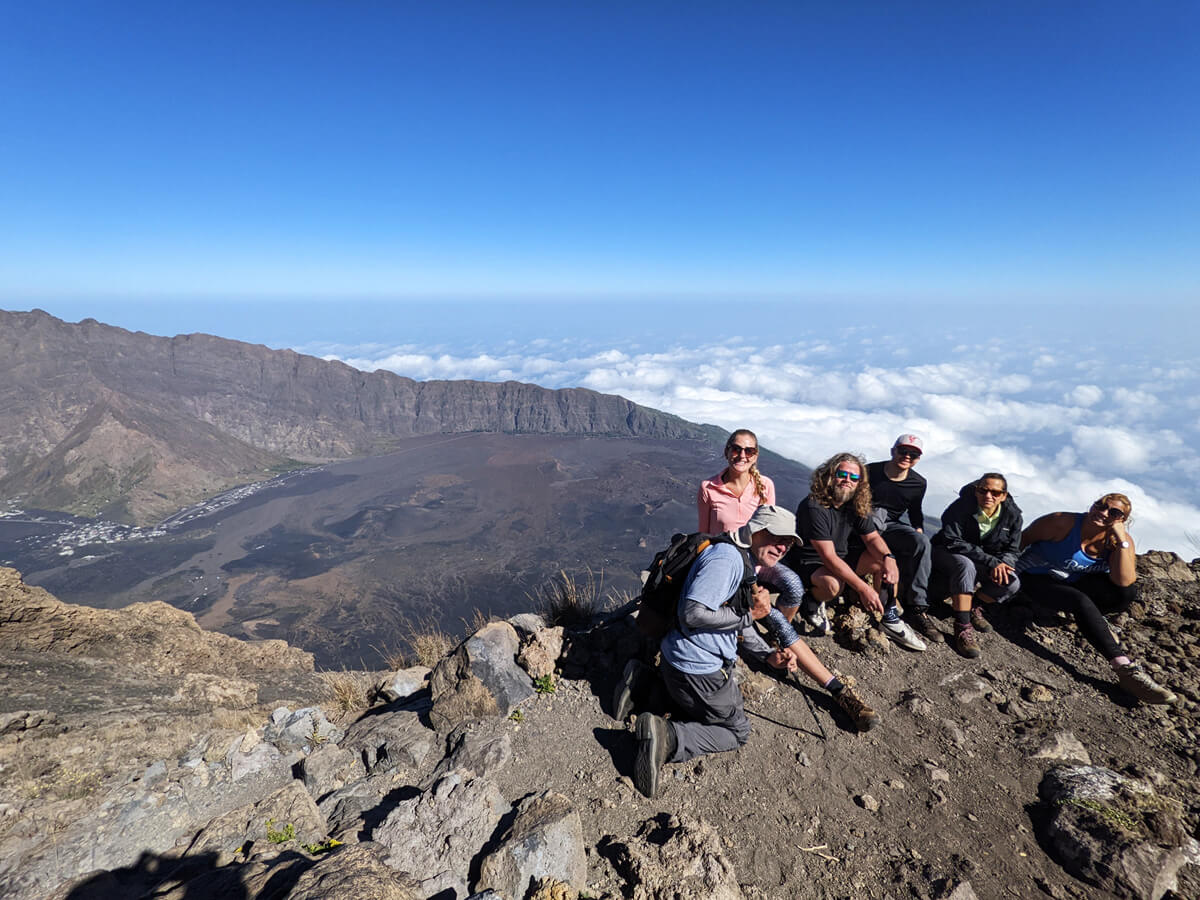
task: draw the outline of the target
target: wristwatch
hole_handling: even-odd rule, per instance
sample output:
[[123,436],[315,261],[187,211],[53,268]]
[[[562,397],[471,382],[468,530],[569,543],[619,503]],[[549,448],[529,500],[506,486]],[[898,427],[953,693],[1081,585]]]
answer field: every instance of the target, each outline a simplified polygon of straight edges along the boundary
[[1122,540],[1116,545],[1121,549],[1128,549],[1130,546],[1130,542],[1127,540]]

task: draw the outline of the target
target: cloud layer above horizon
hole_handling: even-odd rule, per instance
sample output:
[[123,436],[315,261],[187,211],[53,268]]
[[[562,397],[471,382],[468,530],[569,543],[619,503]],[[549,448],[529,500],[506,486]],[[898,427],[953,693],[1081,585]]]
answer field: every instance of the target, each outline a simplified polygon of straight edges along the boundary
[[[1183,353],[1178,360],[1160,349],[1137,356],[1118,331],[1095,341],[1076,334],[1053,340],[982,339],[979,333],[914,336],[855,326],[783,343],[731,338],[655,351],[594,346],[576,340],[511,342],[485,352],[466,353],[405,346],[308,348],[366,371],[384,369],[416,379],[518,380],[553,388],[584,387],[615,395],[698,422],[754,430],[764,446],[810,466],[843,449],[881,460],[898,434],[911,431],[924,437],[927,451],[919,467],[930,483],[925,513],[939,515],[961,486],[985,471],[1004,472],[1027,521],[1054,510],[1081,510],[1108,490],[1128,493],[1134,504],[1132,531],[1140,550],[1169,549],[1188,559],[1200,554],[1200,486],[1188,474],[1200,465],[1200,372]],[[792,506],[799,498],[780,498]]]

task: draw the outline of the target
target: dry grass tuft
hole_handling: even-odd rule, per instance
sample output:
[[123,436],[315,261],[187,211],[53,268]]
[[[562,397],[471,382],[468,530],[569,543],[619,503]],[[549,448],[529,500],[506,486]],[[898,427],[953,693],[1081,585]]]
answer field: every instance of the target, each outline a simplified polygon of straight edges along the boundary
[[364,674],[344,671],[342,672],[321,672],[320,676],[325,685],[328,699],[338,713],[344,714],[366,709],[369,705],[368,693],[370,686]]
[[447,633],[431,618],[406,622],[403,631],[404,650],[394,650],[384,656],[387,665],[393,671],[416,665],[432,668],[457,647],[457,641]]
[[609,607],[611,598],[603,597],[603,570],[598,574],[588,567],[581,576],[576,576],[560,570],[559,575],[530,594],[529,598],[535,608],[550,625],[577,628],[585,627],[593,623],[597,616]]

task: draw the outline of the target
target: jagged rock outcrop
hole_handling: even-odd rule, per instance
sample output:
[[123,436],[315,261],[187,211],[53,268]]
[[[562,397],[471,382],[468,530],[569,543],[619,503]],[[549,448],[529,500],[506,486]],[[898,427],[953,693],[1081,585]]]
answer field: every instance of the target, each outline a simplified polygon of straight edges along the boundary
[[289,459],[329,459],[369,453],[393,438],[427,434],[472,432],[607,434],[649,437],[700,437],[699,427],[617,397],[582,389],[549,390],[531,384],[458,381],[419,382],[384,371],[366,373],[341,363],[202,334],[158,337],[105,325],[90,319],[71,325],[39,310],[0,313],[0,429],[0,492],[24,496],[27,505],[150,522],[228,484],[262,479],[266,470],[289,464]]
[[508,622],[494,622],[485,626],[461,644],[457,649],[434,668],[430,681],[433,705],[429,715],[435,728],[445,732],[466,718],[501,715],[506,717],[521,702],[534,694],[534,688],[528,674],[516,664],[519,642],[516,631]]
[[1051,812],[1046,828],[1053,848],[1069,872],[1121,897],[1155,900],[1176,889],[1178,870],[1189,861],[1200,862],[1200,846],[1183,825],[1183,806],[1177,801],[1158,795],[1150,785],[1102,767],[1088,766],[1058,766],[1048,771],[1038,791]]
[[498,839],[499,845],[482,859],[476,889],[493,889],[505,896],[524,897],[532,885],[549,878],[578,890],[586,884],[586,860],[581,821],[578,812],[564,795],[554,792],[543,792],[524,799],[518,804],[512,824]]
[[632,839],[610,839],[602,852],[613,858],[614,864],[631,886],[633,900],[743,900],[744,896],[733,867],[723,853],[720,838],[715,829],[706,822],[683,817],[665,817],[646,821]]
[[[965,661],[952,653],[870,655],[813,638],[815,652],[850,671],[883,714],[879,729],[860,735],[824,693],[754,673],[775,688],[746,696],[755,729],[744,748],[664,768],[660,798],[648,801],[631,786],[633,735],[608,716],[607,703],[627,651],[640,640],[627,617],[557,632],[523,618],[526,646],[562,647],[548,691],[523,698],[510,718],[492,714],[447,721],[435,732],[427,690],[348,712],[301,695],[285,704],[191,710],[170,739],[145,750],[144,719],[169,724],[154,698],[171,698],[189,673],[154,673],[157,693],[124,694],[132,659],[86,657],[96,645],[85,640],[56,668],[57,649],[0,657],[0,894],[68,898],[240,896],[250,900],[309,900],[322,895],[547,900],[651,898],[915,897],[962,900],[1010,889],[1067,900],[1092,894],[1183,900],[1200,886],[1200,796],[1191,741],[1197,706],[1186,694],[1172,707],[1151,707],[1122,698],[1101,661],[1065,622],[1037,625],[1035,611],[1018,607],[998,611],[981,661]],[[1117,620],[1136,654],[1156,654],[1176,667],[1166,675],[1175,691],[1187,687],[1191,627],[1200,620],[1199,582],[1144,573],[1144,608]],[[516,632],[492,626],[491,665],[516,665]],[[266,671],[253,675],[260,693],[279,692]]]
[[[161,602],[138,603],[118,610],[103,610],[63,603],[43,589],[26,585],[16,569],[0,567],[0,650],[46,651],[95,659],[120,659],[145,670],[176,674],[240,675],[267,671],[312,672],[313,656],[280,640],[247,642],[201,629],[191,614]],[[189,691],[203,695],[207,689],[220,692],[221,684],[192,678]],[[240,702],[245,700],[246,690],[236,684],[225,687]]]

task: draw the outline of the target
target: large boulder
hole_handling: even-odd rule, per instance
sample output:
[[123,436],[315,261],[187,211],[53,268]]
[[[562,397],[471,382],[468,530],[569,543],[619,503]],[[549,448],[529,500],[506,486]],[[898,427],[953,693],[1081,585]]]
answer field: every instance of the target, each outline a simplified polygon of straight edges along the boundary
[[376,683],[375,692],[379,697],[388,702],[395,702],[407,699],[425,687],[432,670],[424,666],[414,666],[388,673]]
[[493,834],[501,818],[512,810],[495,784],[485,778],[473,778],[462,772],[451,772],[418,797],[401,801],[373,833],[371,838],[387,847],[386,863],[389,867],[410,877],[416,882],[420,896],[444,896],[460,900],[468,895],[468,881],[471,862]]
[[344,736],[344,732],[328,721],[321,707],[311,706],[292,711],[285,706],[275,709],[263,730],[263,739],[285,752],[302,750],[306,753],[315,747],[330,742],[337,744]]
[[461,724],[454,729],[447,738],[448,753],[439,762],[423,786],[427,788],[443,776],[456,769],[478,776],[494,777],[512,758],[512,742],[508,734],[492,735],[477,727],[479,721],[469,721]]
[[186,844],[185,855],[212,853],[221,865],[231,862],[238,850],[253,844],[257,848],[273,845],[287,845],[291,850],[305,844],[318,844],[326,838],[326,823],[312,798],[299,781],[293,781],[259,801],[242,806],[213,819]]
[[638,900],[745,900],[733,867],[722,852],[720,838],[715,829],[703,820],[664,815],[645,821],[633,839],[620,840],[608,835],[602,842],[601,851],[612,860],[617,870],[626,880],[626,895]]
[[1156,900],[1177,886],[1176,876],[1181,866],[1193,859],[1199,859],[1197,842],[1189,836],[1184,824],[1182,806],[1177,801],[1158,795],[1149,784],[1100,767],[1087,765],[1065,766],[1051,768],[1040,783],[1039,794],[1050,812],[1045,831],[1054,854],[1068,872],[1117,896]]
[[585,884],[587,867],[580,816],[567,797],[561,794],[547,791],[524,799],[518,806],[513,822],[500,839],[499,846],[482,859],[476,890],[494,889],[505,896],[525,898],[530,887],[541,879],[552,878],[579,891]]
[[382,848],[373,843],[362,843],[344,847],[326,855],[301,875],[292,889],[286,896],[286,900],[387,900],[423,900],[425,894],[414,891],[410,882],[395,873],[381,859]]
[[508,715],[521,702],[534,694],[532,681],[516,662],[519,641],[515,629],[508,622],[493,622],[479,630],[436,666],[430,680],[433,704],[429,714],[432,724],[440,731],[447,731],[466,719]]
[[398,768],[417,769],[434,746],[435,738],[433,732],[422,724],[418,713],[404,710],[365,715],[348,728],[340,744],[341,748],[360,754],[366,770],[372,774]]
[[313,798],[318,801],[349,783],[359,780],[367,774],[360,755],[331,743],[320,746],[299,763],[300,777]]
[[563,647],[563,628],[557,626],[539,629],[524,637],[518,656],[518,662],[531,678],[536,679],[554,675]]

